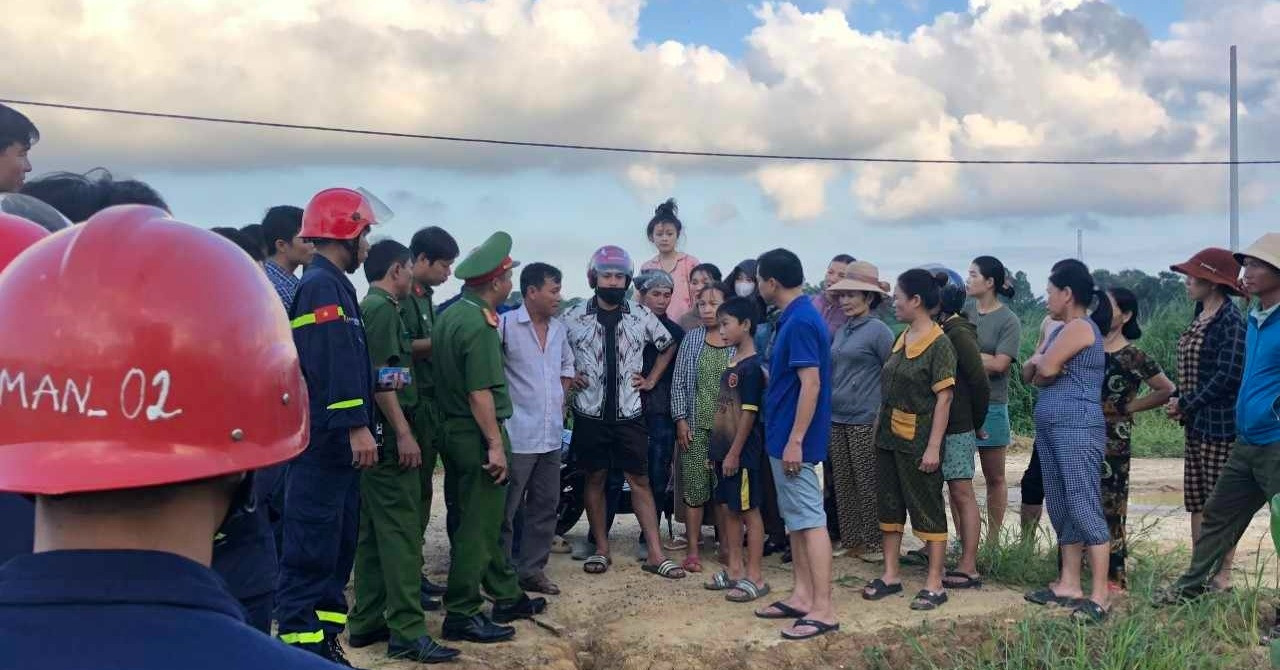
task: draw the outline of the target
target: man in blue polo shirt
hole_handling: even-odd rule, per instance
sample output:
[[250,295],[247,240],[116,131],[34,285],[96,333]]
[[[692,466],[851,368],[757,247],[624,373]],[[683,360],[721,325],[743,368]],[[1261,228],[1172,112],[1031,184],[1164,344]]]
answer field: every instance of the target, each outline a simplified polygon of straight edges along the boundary
[[826,459],[831,418],[830,347],[826,322],[810,301],[803,298],[803,267],[797,255],[783,248],[764,253],[757,261],[759,295],[780,312],[770,363],[770,381],[766,393],[765,441],[775,482],[779,509],[790,536],[793,557],[794,587],[792,597],[755,612],[758,617],[769,619],[795,619],[793,625],[781,632],[785,639],[804,640],[839,629],[832,603],[831,571],[832,550],[823,503],[823,492],[816,466]]

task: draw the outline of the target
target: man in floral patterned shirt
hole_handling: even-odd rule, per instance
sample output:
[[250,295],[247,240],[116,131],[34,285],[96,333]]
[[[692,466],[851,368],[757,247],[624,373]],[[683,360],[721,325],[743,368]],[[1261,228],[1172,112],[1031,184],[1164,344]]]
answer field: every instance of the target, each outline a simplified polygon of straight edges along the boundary
[[[627,253],[619,247],[605,246],[595,252],[588,269],[588,282],[595,292],[594,298],[569,310],[563,318],[569,343],[574,352],[577,394],[573,401],[574,425],[571,453],[587,474],[585,502],[597,553],[587,559],[583,570],[594,575],[607,571],[611,563],[606,524],[605,482],[609,469],[623,469],[631,488],[632,504],[646,540],[647,558],[643,570],[667,578],[683,578],[684,572],[661,554],[656,509],[648,475],[648,437],[642,414],[641,393],[652,389],[661,378],[674,354],[672,334],[651,311],[625,298],[635,267]],[[648,376],[642,375],[644,348],[651,343],[660,353]]]

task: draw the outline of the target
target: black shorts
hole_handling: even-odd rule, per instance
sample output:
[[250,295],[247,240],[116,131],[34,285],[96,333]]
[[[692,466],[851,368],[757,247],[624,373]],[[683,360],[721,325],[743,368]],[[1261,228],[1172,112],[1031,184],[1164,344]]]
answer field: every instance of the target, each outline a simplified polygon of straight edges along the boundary
[[578,466],[587,472],[594,472],[617,469],[632,475],[648,476],[648,433],[642,418],[616,422],[607,422],[575,415],[570,451]]
[[760,508],[763,501],[763,488],[764,484],[759,470],[753,469],[741,468],[731,477],[723,476],[723,462],[714,462],[717,483],[713,498],[717,503],[726,505],[729,509],[735,512],[744,512]]

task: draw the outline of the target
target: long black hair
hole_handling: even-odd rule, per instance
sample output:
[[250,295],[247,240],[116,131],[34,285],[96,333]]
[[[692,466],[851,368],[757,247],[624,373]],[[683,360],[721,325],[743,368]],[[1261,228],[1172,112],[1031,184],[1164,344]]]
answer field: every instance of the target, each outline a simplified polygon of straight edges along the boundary
[[1011,276],[1004,264],[998,258],[983,255],[976,258],[971,263],[977,267],[981,277],[992,280],[995,292],[1007,298],[1014,298],[1015,291],[1011,281]]
[[655,214],[647,224],[647,237],[652,240],[656,227],[660,224],[666,223],[674,226],[677,234],[677,239],[682,233],[683,225],[677,215],[678,207],[674,198],[670,198],[656,207]]
[[[1131,341],[1139,339],[1142,333],[1139,323],[1139,304],[1136,295],[1129,289],[1122,287],[1113,287],[1108,291],[1114,300],[1120,313],[1129,313],[1132,317],[1124,325],[1121,332],[1124,337]],[[1119,318],[1121,314],[1117,314],[1112,318]]]
[[1054,266],[1048,281],[1059,289],[1071,289],[1074,303],[1086,309],[1096,300],[1096,306],[1089,316],[1104,334],[1110,330],[1113,316],[1110,301],[1103,290],[1096,285],[1086,265],[1079,261],[1061,261]]
[[940,284],[939,295],[940,321],[947,319],[951,316],[962,312],[967,298],[967,293],[963,287],[952,282],[948,274],[942,271],[938,271],[933,274],[935,282]]

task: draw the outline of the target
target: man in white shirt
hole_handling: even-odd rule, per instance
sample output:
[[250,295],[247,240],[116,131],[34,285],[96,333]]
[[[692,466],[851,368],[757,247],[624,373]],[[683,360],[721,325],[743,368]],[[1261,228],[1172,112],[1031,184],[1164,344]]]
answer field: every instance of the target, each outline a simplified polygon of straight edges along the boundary
[[511,558],[523,590],[555,595],[561,591],[544,573],[555,532],[560,485],[560,456],[566,392],[574,376],[574,357],[567,340],[565,325],[554,316],[559,311],[562,273],[545,263],[532,263],[522,270],[520,278],[523,306],[500,317],[499,335],[504,347],[505,368],[514,412],[507,424],[512,450],[502,544],[511,555],[515,522],[522,517],[519,552]]

